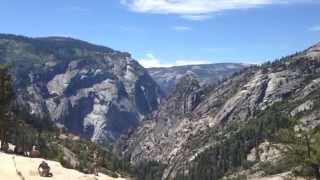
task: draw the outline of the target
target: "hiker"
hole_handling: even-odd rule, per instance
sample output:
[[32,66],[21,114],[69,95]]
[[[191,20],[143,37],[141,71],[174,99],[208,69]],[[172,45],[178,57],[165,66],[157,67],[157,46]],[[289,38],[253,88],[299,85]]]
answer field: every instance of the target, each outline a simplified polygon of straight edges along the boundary
[[40,151],[36,149],[38,148],[35,146],[33,146],[31,152],[30,153],[30,157],[33,158],[40,158]]
[[48,164],[44,161],[41,161],[43,162],[39,165],[38,170],[40,176],[43,177],[51,177],[53,176],[51,172],[50,173],[50,168]]
[[1,145],[1,150],[4,152],[8,152],[9,148],[9,144],[5,142],[4,141]]
[[14,152],[15,154],[24,156],[24,151],[22,146],[18,145],[16,145],[14,149]]
[[99,174],[99,156],[97,151],[95,151],[93,155],[93,161],[94,161],[92,165],[92,169],[93,173],[95,176],[99,176],[98,172]]

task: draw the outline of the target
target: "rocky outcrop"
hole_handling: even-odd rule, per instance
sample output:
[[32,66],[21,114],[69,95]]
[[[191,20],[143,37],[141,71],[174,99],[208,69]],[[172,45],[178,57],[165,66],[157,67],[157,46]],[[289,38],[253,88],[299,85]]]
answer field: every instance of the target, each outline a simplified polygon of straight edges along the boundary
[[216,64],[192,65],[181,66],[177,66],[168,68],[149,68],[148,70],[150,74],[160,86],[163,90],[168,95],[173,91],[176,85],[180,79],[187,75],[191,75],[198,80],[201,86],[205,85],[209,85],[216,84],[221,81],[229,77],[235,73],[240,71],[244,68],[248,66],[244,64],[230,63],[218,63]]
[[[71,169],[64,168],[60,163],[53,161],[49,161],[44,159],[36,158],[31,158],[19,156],[11,155],[0,152],[0,157],[2,162],[0,166],[0,179],[21,180],[21,179],[30,180],[28,179],[37,180],[43,180],[47,179],[58,180],[66,179],[71,180],[125,180],[125,178],[114,178],[101,173],[99,173],[99,176],[95,176],[92,174],[85,174],[75,170]],[[46,177],[41,177],[38,172],[38,167],[42,161],[46,161],[50,168],[50,172],[54,175],[50,178]]]
[[[250,120],[257,118],[257,114],[265,110],[278,102],[287,104],[286,112],[299,119],[313,125],[320,124],[318,120],[320,116],[317,106],[313,103],[320,95],[317,89],[319,84],[317,80],[320,76],[320,54],[317,50],[318,44],[305,51],[292,56],[289,56],[277,61],[259,66],[248,67],[238,75],[233,77],[214,87],[204,88],[194,88],[192,92],[187,90],[177,90],[168,98],[166,103],[147,121],[136,131],[128,141],[124,151],[131,159],[132,163],[136,164],[140,162],[154,160],[167,165],[163,175],[163,179],[171,179],[184,169],[186,164],[190,165],[196,158],[207,150],[226,140],[231,134],[239,131]],[[197,101],[188,101],[188,98],[182,101],[178,100],[181,96],[186,97],[191,97]],[[185,108],[185,102],[192,102],[190,108]],[[189,95],[187,96],[181,92],[185,92]],[[178,91],[182,93],[175,94]],[[312,59],[310,56],[312,52]],[[176,87],[179,89],[180,85]]]
[[185,115],[193,115],[191,113],[200,101],[202,92],[199,85],[198,81],[190,76],[184,76],[177,85],[177,87],[167,99],[163,101],[158,111],[153,113],[149,118],[144,121],[143,126],[136,130],[134,137],[133,144],[129,144],[129,148],[132,153],[132,158],[131,160],[133,164],[137,163],[143,159],[152,159],[154,160],[168,162],[177,152],[174,151],[175,147],[179,147],[181,143],[185,142],[187,137],[185,134],[193,129],[193,124],[189,118],[184,118]]
[[0,62],[12,65],[12,73],[15,79],[15,87],[17,100],[20,104],[29,108],[31,113],[40,116],[48,116],[52,121],[63,125],[70,130],[92,140],[102,143],[116,141],[120,136],[129,132],[137,126],[142,118],[157,108],[162,94],[158,86],[149,75],[147,71],[141,66],[127,53],[119,52],[105,47],[93,45],[85,42],[68,38],[31,38],[9,35],[0,35]]

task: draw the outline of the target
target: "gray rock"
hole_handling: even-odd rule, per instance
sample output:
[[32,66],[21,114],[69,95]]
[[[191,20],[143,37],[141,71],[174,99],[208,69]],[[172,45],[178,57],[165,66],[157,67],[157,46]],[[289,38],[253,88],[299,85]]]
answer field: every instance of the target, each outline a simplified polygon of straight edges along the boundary
[[15,88],[18,101],[21,105],[29,108],[31,113],[40,116],[48,116],[53,121],[57,123],[62,124],[67,128],[83,137],[90,138],[94,141],[102,143],[108,143],[116,141],[121,135],[125,135],[137,126],[142,118],[157,108],[162,94],[158,86],[149,75],[147,71],[141,66],[127,53],[119,52],[105,47],[93,45],[85,42],[68,38],[31,38],[9,35],[0,35],[0,63],[7,63],[12,65],[12,73],[15,78]]
[[153,79],[157,82],[165,93],[169,95],[174,89],[179,80],[186,75],[190,75],[194,77],[194,78],[198,80],[201,86],[208,85],[216,84],[221,81],[229,77],[235,73],[240,71],[244,68],[249,66],[244,64],[230,63],[218,63],[216,64],[192,65],[181,66],[177,66],[168,68],[149,68],[148,70]]
[[[160,162],[167,165],[163,175],[162,179],[173,179],[178,172],[186,168],[184,164],[191,164],[195,160],[197,156],[219,143],[238,130],[251,119],[255,118],[258,112],[264,110],[277,102],[287,102],[290,108],[287,113],[293,112],[292,116],[299,112],[308,112],[299,116],[300,120],[308,122],[314,127],[319,124],[320,115],[314,105],[309,101],[313,98],[319,96],[317,89],[319,84],[318,79],[320,76],[320,52],[312,51],[312,57],[304,53],[311,51],[310,49],[300,53],[283,59],[270,64],[249,67],[244,70],[238,75],[230,78],[217,86],[202,88],[196,84],[192,78],[185,78],[177,84],[177,88],[173,92],[153,115],[138,128],[127,141],[123,149],[123,153],[131,158],[132,164],[153,160]],[[230,127],[233,131],[229,132]]]

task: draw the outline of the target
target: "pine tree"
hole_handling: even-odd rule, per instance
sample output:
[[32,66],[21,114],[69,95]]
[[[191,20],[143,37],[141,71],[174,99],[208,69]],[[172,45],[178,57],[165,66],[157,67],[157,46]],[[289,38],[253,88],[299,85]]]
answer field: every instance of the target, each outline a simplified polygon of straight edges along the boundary
[[301,123],[294,128],[281,129],[277,134],[277,140],[281,143],[285,144],[287,148],[281,149],[281,150],[286,157],[290,160],[306,168],[309,168],[313,170],[313,176],[318,180],[320,180],[320,175],[319,171],[320,165],[320,132],[319,128],[312,129],[304,126]]
[[13,97],[13,91],[11,81],[11,76],[9,75],[8,68],[7,66],[0,65],[0,140],[2,141],[2,145],[7,142],[7,132],[9,124],[10,114],[9,109],[10,103]]

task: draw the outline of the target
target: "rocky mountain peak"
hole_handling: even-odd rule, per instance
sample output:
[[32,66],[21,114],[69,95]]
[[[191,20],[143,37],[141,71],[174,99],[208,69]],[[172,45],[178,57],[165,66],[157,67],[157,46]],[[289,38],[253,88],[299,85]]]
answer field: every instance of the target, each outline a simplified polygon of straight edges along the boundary
[[[173,179],[180,172],[184,173],[186,168],[190,165],[205,162],[209,169],[213,167],[217,168],[211,172],[219,172],[217,176],[222,177],[221,169],[225,168],[232,161],[224,162],[231,157],[238,158],[258,144],[263,143],[264,136],[259,136],[259,132],[272,133],[270,128],[279,128],[277,120],[281,124],[293,116],[300,121],[305,121],[315,126],[320,125],[318,108],[312,104],[319,100],[320,74],[319,44],[304,51],[264,65],[248,67],[239,73],[216,86],[205,88],[205,94],[191,76],[183,77],[167,100],[155,114],[136,131],[131,138],[126,153],[130,155],[131,161],[136,164],[142,161],[154,160],[167,165],[163,175],[162,179]],[[258,132],[252,136],[247,134],[248,127],[253,129],[249,134]],[[277,119],[283,115],[284,119]],[[243,131],[245,134],[236,134]],[[274,127],[272,123],[277,123]],[[257,142],[257,137],[261,138]],[[237,166],[242,166],[240,162]]]
[[63,125],[73,132],[97,142],[104,143],[114,142],[122,135],[135,128],[139,123],[142,118],[158,108],[159,103],[162,93],[160,89],[147,72],[139,63],[132,59],[130,54],[114,50],[110,48],[93,44],[76,39],[59,37],[37,38],[30,38],[21,36],[0,34],[0,63],[12,64],[12,73],[16,81],[14,82],[17,98],[21,106],[25,106],[30,109],[30,113],[40,116],[49,116],[52,121]]

